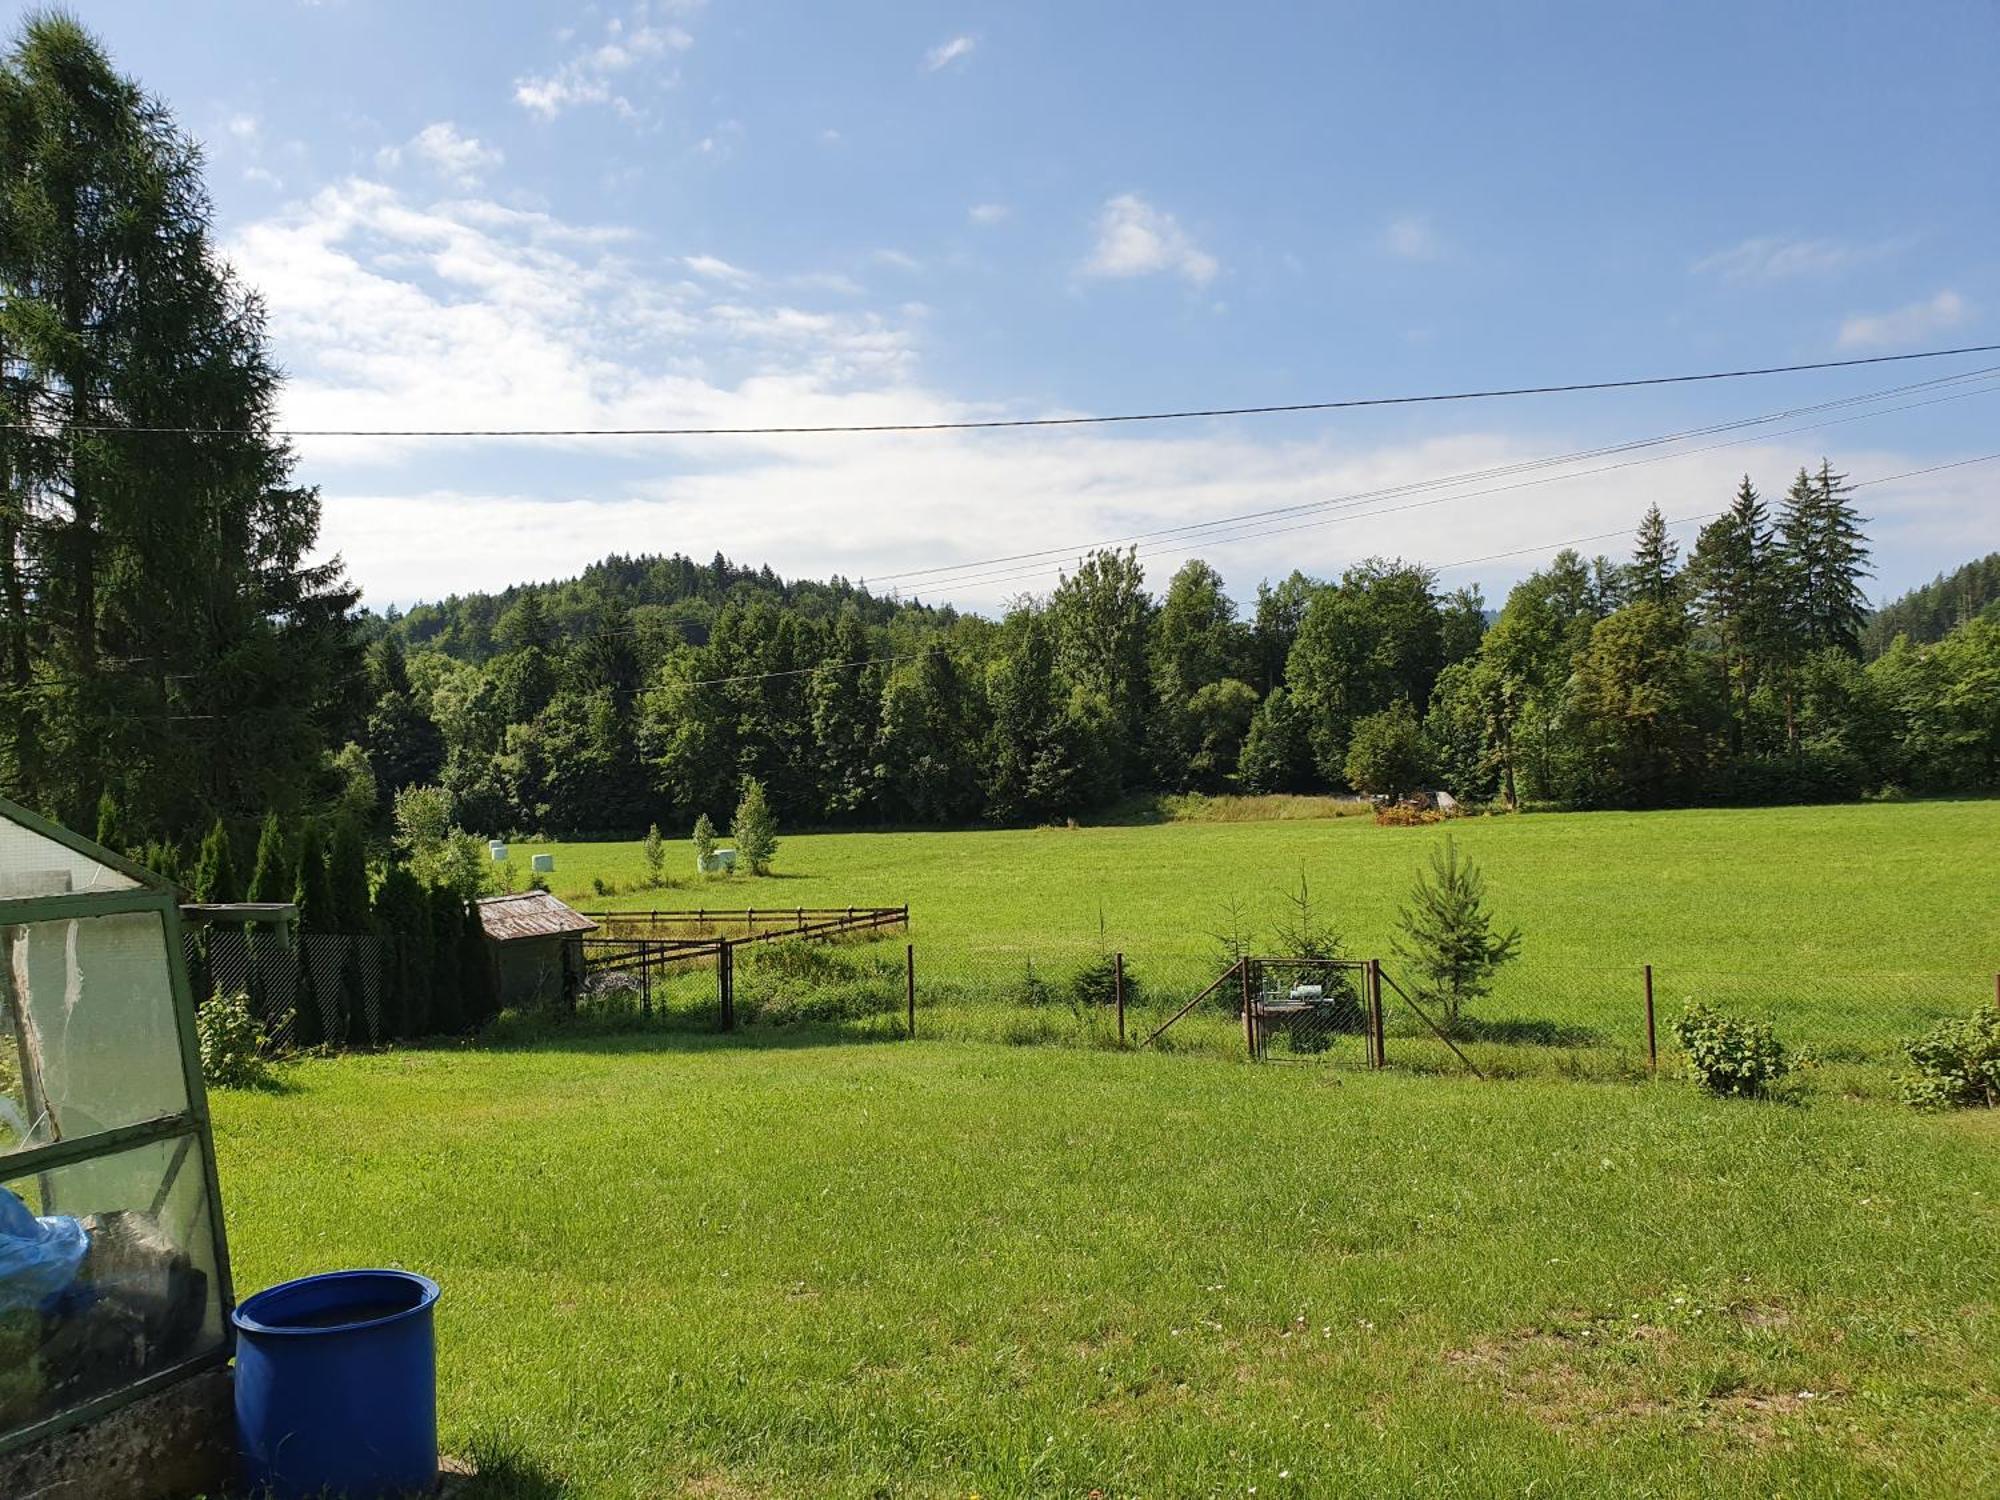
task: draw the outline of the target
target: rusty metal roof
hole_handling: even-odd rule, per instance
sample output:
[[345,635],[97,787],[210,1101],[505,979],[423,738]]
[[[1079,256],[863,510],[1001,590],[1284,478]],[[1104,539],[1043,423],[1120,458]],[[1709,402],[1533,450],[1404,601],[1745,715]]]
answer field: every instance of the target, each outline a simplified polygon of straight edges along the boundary
[[478,903],[483,930],[490,940],[503,943],[520,939],[558,937],[595,930],[597,924],[581,915],[546,891],[532,890],[526,892],[480,899]]

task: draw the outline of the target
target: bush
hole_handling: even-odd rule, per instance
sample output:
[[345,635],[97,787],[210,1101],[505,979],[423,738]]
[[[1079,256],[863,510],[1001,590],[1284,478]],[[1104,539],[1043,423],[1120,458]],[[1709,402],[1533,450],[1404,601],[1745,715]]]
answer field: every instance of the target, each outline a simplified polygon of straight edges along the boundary
[[1773,1083],[1790,1073],[1792,1063],[1768,1023],[1740,1020],[1697,1002],[1672,1024],[1672,1035],[1686,1056],[1688,1078],[1714,1095],[1729,1097],[1754,1097],[1763,1095]]
[[219,1088],[246,1088],[260,1086],[268,1080],[269,1071],[262,1050],[269,1040],[250,1007],[248,995],[240,993],[228,996],[218,993],[198,1010],[196,1022],[201,1069],[206,1084]]
[[1022,979],[1010,989],[1009,998],[1016,1004],[1031,1008],[1041,1008],[1054,1003],[1056,997],[1053,987],[1039,975],[1031,958],[1026,964]]
[[1984,1006],[1966,1018],[1944,1021],[1925,1036],[1905,1042],[1904,1050],[1917,1072],[1898,1081],[1903,1101],[1917,1108],[1936,1109],[1973,1107],[2000,1108],[2000,1007]]
[[[1070,983],[1070,995],[1073,1008],[1083,1010],[1099,1007],[1115,1008],[1119,983],[1116,958],[1106,954],[1088,963],[1073,976]],[[1129,1009],[1140,1004],[1140,984],[1132,969],[1127,965],[1123,977],[1124,999]]]
[[1377,826],[1402,827],[1426,826],[1443,822],[1448,814],[1434,806],[1426,807],[1412,800],[1379,806],[1375,811],[1374,817]]

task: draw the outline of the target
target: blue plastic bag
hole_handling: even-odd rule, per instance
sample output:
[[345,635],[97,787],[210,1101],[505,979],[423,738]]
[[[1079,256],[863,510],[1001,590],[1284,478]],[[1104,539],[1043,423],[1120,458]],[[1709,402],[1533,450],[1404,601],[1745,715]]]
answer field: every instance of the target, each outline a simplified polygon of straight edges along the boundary
[[13,1191],[0,1187],[0,1312],[41,1309],[48,1301],[68,1289],[75,1280],[89,1248],[88,1234],[79,1219],[71,1216],[36,1217]]

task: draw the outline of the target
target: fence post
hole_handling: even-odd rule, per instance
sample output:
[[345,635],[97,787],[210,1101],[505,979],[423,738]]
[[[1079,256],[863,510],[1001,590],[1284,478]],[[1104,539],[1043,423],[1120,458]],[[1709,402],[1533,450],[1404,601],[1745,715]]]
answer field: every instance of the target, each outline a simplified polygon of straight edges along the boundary
[[717,966],[720,1009],[720,1029],[726,1033],[735,1030],[735,1018],[733,992],[733,948],[730,939],[723,938],[718,940],[717,955]]
[[1248,957],[1238,959],[1240,997],[1247,1055],[1252,1061],[1258,1057],[1257,1033],[1250,992],[1250,969]]
[[1114,983],[1118,1043],[1121,1048],[1126,1044],[1125,991],[1123,957],[1122,951],[1114,954]]
[[914,944],[909,942],[906,946],[906,988],[907,1036],[914,1040],[916,1033],[916,997],[914,971]]
[[1379,958],[1370,958],[1368,971],[1369,1019],[1372,1065],[1377,1070],[1386,1067],[1385,1038],[1381,981],[1381,966]]
[[652,1017],[652,1000],[650,984],[650,971],[649,948],[643,945],[640,951],[641,969],[642,1016],[648,1020]]
[[1646,1041],[1649,1063],[1649,1072],[1656,1077],[1658,1068],[1653,966],[1648,963],[1643,966]]

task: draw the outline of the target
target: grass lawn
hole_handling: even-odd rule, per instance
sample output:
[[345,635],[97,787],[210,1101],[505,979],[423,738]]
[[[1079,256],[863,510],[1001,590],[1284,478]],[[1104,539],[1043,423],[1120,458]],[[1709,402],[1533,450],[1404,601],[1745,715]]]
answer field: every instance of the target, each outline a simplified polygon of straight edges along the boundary
[[[1891,1061],[1898,1039],[1991,997],[2000,959],[2000,884],[1984,875],[2000,842],[2000,800],[1766,809],[1539,815],[1458,820],[1449,831],[1484,870],[1496,915],[1524,931],[1523,952],[1484,1011],[1496,1021],[1583,1027],[1590,1045],[1632,1053],[1643,1044],[1641,964],[1652,963],[1662,1024],[1695,998],[1771,1018],[1790,1042],[1810,1044],[1835,1062]],[[648,890],[638,843],[533,846],[556,855],[555,889],[586,908],[910,904],[923,976],[1011,983],[1029,956],[1060,973],[1101,948],[1122,950],[1159,1001],[1191,995],[1218,971],[1215,939],[1231,899],[1241,902],[1249,934],[1266,946],[1300,872],[1356,956],[1381,956],[1396,969],[1390,946],[1398,908],[1439,830],[1383,828],[1354,817],[1000,831],[785,836],[773,878],[696,879],[686,842],[670,845],[672,888]],[[620,892],[608,899],[592,893],[594,879]]]
[[239,1287],[345,1265],[402,1264],[438,1276],[445,1445],[482,1456],[486,1496],[1603,1495],[1984,1496],[2000,1485],[2000,1116],[1933,1117],[1832,1099],[1807,1108],[1709,1101],[1680,1086],[1625,1088],[1261,1069],[1188,1057],[926,1042],[834,1045],[799,1028],[747,1040],[649,1035],[509,1050],[421,1051],[300,1063],[285,1093],[216,1096],[218,1146]]

